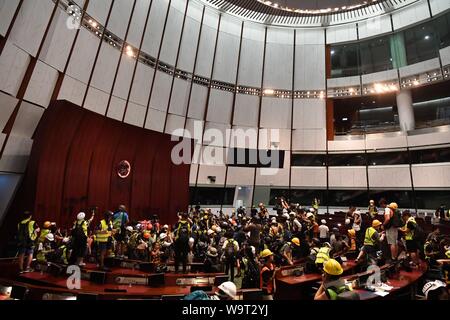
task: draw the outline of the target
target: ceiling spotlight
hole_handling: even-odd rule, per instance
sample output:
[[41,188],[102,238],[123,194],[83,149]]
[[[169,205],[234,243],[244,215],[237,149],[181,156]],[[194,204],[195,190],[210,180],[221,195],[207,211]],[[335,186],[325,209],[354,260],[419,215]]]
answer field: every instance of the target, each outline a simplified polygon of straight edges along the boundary
[[335,51],[333,50],[331,50],[330,54],[333,55],[334,55]]
[[347,121],[348,119],[349,118],[346,117],[342,118],[342,121]]
[[413,83],[415,86],[419,85],[419,81],[415,80],[414,79]]
[[272,95],[276,92],[272,89],[264,89],[263,93],[266,95]]
[[425,40],[429,40],[430,36],[428,35],[427,34],[424,38]]

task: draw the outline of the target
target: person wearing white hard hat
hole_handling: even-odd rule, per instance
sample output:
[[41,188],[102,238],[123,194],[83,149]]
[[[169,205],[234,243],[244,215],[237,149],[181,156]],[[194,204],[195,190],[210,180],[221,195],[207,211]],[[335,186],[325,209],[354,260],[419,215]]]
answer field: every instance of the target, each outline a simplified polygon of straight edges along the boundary
[[73,225],[71,233],[72,237],[72,243],[71,241],[72,250],[71,255],[69,259],[69,264],[74,264],[80,266],[84,266],[85,264],[83,261],[85,256],[87,252],[88,230],[89,224],[94,218],[95,213],[93,211],[90,220],[86,220],[86,215],[84,212],[80,212],[77,214],[77,218]]
[[326,220],[324,219],[321,220],[321,224],[319,227],[319,239],[321,243],[329,242],[330,235],[329,228],[326,224],[327,224]]
[[215,295],[211,297],[211,300],[235,300],[236,298],[237,289],[235,284],[231,281],[227,281],[218,286],[218,290],[215,294]]

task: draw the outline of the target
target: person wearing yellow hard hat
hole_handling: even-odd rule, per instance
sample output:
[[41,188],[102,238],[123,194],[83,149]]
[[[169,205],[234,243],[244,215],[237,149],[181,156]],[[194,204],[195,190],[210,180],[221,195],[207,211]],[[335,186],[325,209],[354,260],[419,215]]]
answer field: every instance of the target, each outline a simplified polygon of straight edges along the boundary
[[379,220],[375,219],[372,223],[371,227],[367,228],[365,233],[364,244],[356,260],[357,264],[364,255],[371,256],[375,254],[379,245],[384,239],[384,232],[382,235],[380,232],[382,224]]
[[339,262],[334,259],[329,259],[324,263],[323,268],[322,281],[321,285],[315,295],[313,300],[359,300],[359,296],[357,294],[353,293],[351,287],[347,286],[344,280],[340,278],[343,273],[343,269]]
[[275,281],[274,277],[275,273],[275,267],[273,263],[273,252],[269,249],[265,249],[260,253],[260,257],[262,260],[262,266],[260,272],[260,287],[263,292],[263,300],[273,300],[273,295],[275,291]]
[[386,239],[389,246],[390,247],[391,257],[392,260],[396,260],[398,255],[398,246],[397,244],[399,228],[403,226],[403,223],[400,211],[398,209],[398,203],[392,202],[385,207],[384,220],[383,224],[386,236]]
[[293,238],[292,238],[290,242],[288,242],[284,243],[282,247],[280,249],[280,254],[282,258],[282,264],[287,265],[293,265],[293,250],[300,247],[300,242],[299,238],[295,237]]

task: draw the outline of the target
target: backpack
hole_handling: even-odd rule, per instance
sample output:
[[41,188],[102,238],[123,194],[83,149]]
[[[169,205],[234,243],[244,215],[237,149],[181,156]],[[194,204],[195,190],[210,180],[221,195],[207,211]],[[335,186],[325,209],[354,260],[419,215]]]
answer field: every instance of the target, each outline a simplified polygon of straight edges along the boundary
[[398,228],[403,226],[404,224],[403,219],[402,221],[401,215],[399,210],[393,210],[393,213],[389,223],[389,227],[394,227]]
[[73,229],[72,230],[72,236],[75,240],[75,242],[79,242],[86,241],[87,239],[83,229],[83,226],[85,222],[84,221],[81,223],[75,222],[75,225]]
[[226,258],[230,258],[235,257],[236,254],[235,241],[234,239],[228,239],[227,242],[224,253]]

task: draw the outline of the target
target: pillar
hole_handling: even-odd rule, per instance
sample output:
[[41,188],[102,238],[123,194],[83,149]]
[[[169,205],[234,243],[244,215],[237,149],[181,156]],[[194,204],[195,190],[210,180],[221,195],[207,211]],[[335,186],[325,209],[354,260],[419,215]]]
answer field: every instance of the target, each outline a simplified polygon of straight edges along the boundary
[[411,90],[402,90],[396,94],[396,98],[399,121],[400,127],[402,131],[407,131],[415,129],[415,121],[412,103],[412,97]]

